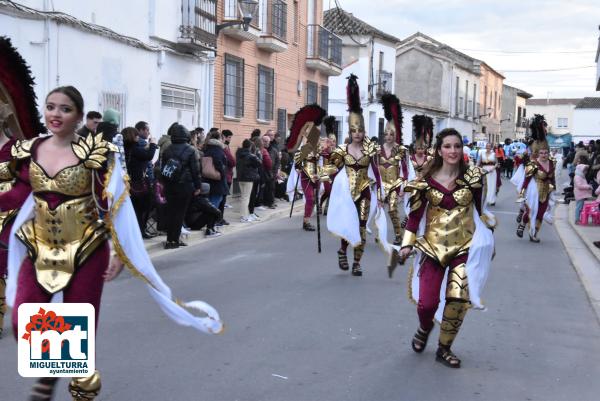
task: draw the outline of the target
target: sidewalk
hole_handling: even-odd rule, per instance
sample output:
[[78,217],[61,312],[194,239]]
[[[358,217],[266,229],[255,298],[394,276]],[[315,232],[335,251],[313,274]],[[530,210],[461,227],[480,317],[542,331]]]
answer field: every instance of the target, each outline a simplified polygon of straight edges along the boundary
[[[234,197],[228,197],[227,202],[232,208],[225,208],[224,217],[231,225],[219,227],[219,231],[224,235],[214,238],[205,238],[204,234],[204,230],[194,231],[186,238],[184,236],[184,241],[190,246],[196,245],[204,242],[226,237],[231,233],[241,231],[274,219],[289,217],[291,202],[276,200],[277,206],[275,209],[255,210],[255,213],[260,217],[260,221],[245,223],[241,223],[240,204],[241,198],[238,196]],[[151,258],[157,257],[165,254],[178,251],[178,249],[164,250],[164,243],[166,240],[166,235],[160,235],[154,238],[144,240],[145,247]],[[294,213],[303,210],[304,204],[304,200],[297,200],[294,206]]]
[[600,322],[600,249],[596,248],[592,242],[600,239],[600,226],[585,226],[575,225],[573,221],[574,217],[575,202],[571,202],[568,206],[564,204],[558,204],[554,216],[554,225],[558,234],[587,293],[591,304]]

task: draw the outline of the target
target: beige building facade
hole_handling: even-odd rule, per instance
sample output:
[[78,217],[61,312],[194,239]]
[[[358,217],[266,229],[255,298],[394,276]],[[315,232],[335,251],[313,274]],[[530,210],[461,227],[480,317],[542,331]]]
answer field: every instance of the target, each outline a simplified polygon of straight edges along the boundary
[[[328,77],[341,74],[341,39],[323,27],[322,0],[260,0],[258,9],[247,32],[240,25],[221,29],[217,38],[217,54],[215,63],[214,126],[221,130],[230,129],[234,134],[232,144],[235,148],[257,128],[264,132],[270,128],[286,136],[295,112],[305,104],[318,103],[327,110],[329,98]],[[217,17],[219,24],[239,18],[235,0],[218,1]]]
[[479,116],[478,132],[480,140],[486,140],[496,144],[501,141],[501,119],[503,82],[505,77],[484,62],[481,62],[480,69],[480,83],[479,88],[480,92],[479,101]]

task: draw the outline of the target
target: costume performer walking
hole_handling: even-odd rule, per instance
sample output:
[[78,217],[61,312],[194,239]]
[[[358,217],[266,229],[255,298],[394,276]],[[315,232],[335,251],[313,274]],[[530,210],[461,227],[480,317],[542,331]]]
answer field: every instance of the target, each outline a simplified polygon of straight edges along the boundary
[[[186,304],[173,298],[170,288],[161,280],[145,250],[133,207],[129,198],[127,180],[115,155],[115,145],[103,140],[101,133],[84,138],[77,135],[76,130],[84,115],[83,97],[72,85],[53,89],[45,98],[44,121],[53,135],[15,142],[11,151],[17,179],[11,190],[0,195],[0,207],[2,211],[21,208],[14,222],[9,241],[7,300],[12,309],[13,330],[16,338],[18,331],[18,306],[28,302],[43,303],[50,302],[54,295],[61,292],[64,302],[91,303],[95,308],[97,323],[104,280],[109,281],[119,274],[124,264],[132,274],[145,282],[151,295],[165,313],[177,323],[208,333],[218,333],[223,329],[217,310],[204,302],[194,301]],[[91,377],[74,377],[68,386],[74,401],[94,400],[100,390],[100,374],[96,371]],[[31,400],[51,400],[57,378],[41,378],[33,389]],[[209,317],[199,318],[190,313],[189,309],[198,309]],[[109,237],[115,254],[111,257]]]
[[[400,253],[401,259],[406,259],[414,247],[418,250],[415,265],[410,272],[411,294],[413,301],[417,302],[417,309],[420,325],[412,341],[412,349],[419,354],[424,351],[434,324],[434,317],[441,322],[439,343],[435,358],[448,367],[459,368],[462,361],[450,350],[469,307],[482,308],[480,293],[487,277],[493,253],[494,245],[492,230],[495,225],[495,218],[485,210],[485,172],[477,167],[468,167],[463,158],[462,137],[456,130],[449,128],[441,131],[436,138],[434,160],[424,169],[422,177],[408,184],[405,191],[410,192],[410,213]],[[439,293],[446,274],[446,285],[444,292]],[[439,309],[440,296],[445,294],[445,300]]]
[[491,143],[487,142],[484,149],[483,149],[478,152],[477,165],[486,171],[486,183],[487,193],[485,201],[487,205],[494,206],[496,202],[497,188],[498,181],[497,183],[498,174],[497,169],[498,161],[494,150]]
[[[301,187],[305,200],[305,208],[302,228],[306,231],[315,231],[315,227],[310,222],[315,204],[316,192],[319,188],[320,183],[319,178],[321,146],[319,142],[320,138],[320,132],[318,128],[326,115],[326,111],[317,104],[304,106],[296,113],[290,129],[290,135],[287,146],[289,152],[294,152],[294,170],[296,174],[291,175],[290,179],[297,183],[299,177]],[[303,144],[302,138],[306,139]]]
[[[12,45],[10,39],[6,37],[0,37],[0,193],[8,192],[12,188],[16,178],[12,164],[11,149],[17,139],[30,138],[46,131],[45,127],[41,124],[36,101],[36,96],[33,89],[34,83],[28,67],[23,59]],[[0,212],[0,337],[2,336],[4,315],[6,311],[5,293],[8,255],[7,247],[13,222],[18,212],[18,208]]]
[[[361,261],[366,240],[366,229],[370,214],[374,216],[381,196],[381,183],[377,161],[378,148],[376,143],[372,142],[366,137],[358,84],[356,75],[351,74],[348,78],[347,94],[349,110],[348,122],[349,126],[350,143],[337,147],[332,153],[323,169],[324,174],[330,177],[337,172],[331,193],[327,221],[329,231],[341,238],[341,246],[338,252],[339,269],[348,270],[347,248],[350,243],[354,248],[354,258],[352,269],[352,276],[362,276]],[[371,189],[372,185],[376,185],[376,191]]]
[[[325,128],[327,137],[323,139],[324,145],[321,154],[323,164],[327,164],[331,154],[337,145],[336,124],[336,120],[334,116],[328,116],[322,121]],[[321,206],[321,210],[325,216],[327,213],[332,186],[332,182],[336,179],[334,174],[330,179],[330,181],[323,182],[323,186],[324,190],[320,200]]]
[[402,144],[402,112],[399,100],[395,95],[387,93],[382,96],[381,100],[384,110],[384,115],[387,121],[384,131],[384,142],[380,149],[378,157],[378,163],[384,194],[383,202],[388,205],[388,212],[393,226],[395,238],[394,245],[400,245],[402,240],[403,231],[402,224],[400,217],[399,206],[401,205],[404,185],[411,179],[415,179],[415,174],[412,167],[412,163],[408,161],[408,151]]
[[430,148],[433,135],[433,120],[429,117],[425,115],[415,115],[412,120],[413,124],[414,148],[414,153],[410,158],[416,175],[420,176],[426,164],[432,160],[433,158],[430,153]]
[[540,243],[539,235],[545,214],[549,206],[550,199],[552,192],[556,189],[555,176],[555,166],[553,161],[549,159],[549,145],[546,138],[546,134],[547,124],[543,115],[536,114],[534,117],[530,126],[533,141],[531,144],[531,160],[525,164],[524,174],[516,174],[515,180],[520,196],[519,200],[524,201],[525,205],[522,217],[522,221],[518,224],[516,233],[518,237],[523,237],[523,233],[526,227],[529,226],[529,237],[531,242]]

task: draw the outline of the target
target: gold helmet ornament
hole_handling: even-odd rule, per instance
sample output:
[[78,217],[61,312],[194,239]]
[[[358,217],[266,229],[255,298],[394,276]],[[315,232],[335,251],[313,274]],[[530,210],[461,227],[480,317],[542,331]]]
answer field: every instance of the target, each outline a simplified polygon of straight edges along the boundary
[[312,104],[302,107],[295,115],[290,130],[290,135],[287,142],[287,148],[290,153],[297,151],[302,143],[302,139],[306,138],[306,144],[310,144],[316,151],[320,136],[320,132],[319,127],[327,113],[323,108],[316,104]]
[[347,101],[349,114],[348,119],[349,129],[349,133],[356,132],[365,132],[365,127],[363,113],[362,115],[363,110],[361,106],[359,86],[357,82],[358,78],[355,74],[351,74],[348,78],[347,91]]
[[415,149],[418,148],[424,148],[425,150],[429,149],[432,145],[433,135],[433,122],[432,118],[425,115],[415,115],[412,119],[413,125],[414,145]]
[[531,144],[531,149],[533,154],[536,155],[541,149],[549,150],[549,145],[546,138],[547,132],[547,123],[543,115],[535,114],[533,119],[530,125],[532,143]]
[[403,120],[402,111],[399,99],[394,94],[388,93],[382,94],[381,102],[383,106],[385,118],[387,121],[384,132],[388,132],[391,131],[395,133],[395,140],[398,144],[402,145],[402,122]]

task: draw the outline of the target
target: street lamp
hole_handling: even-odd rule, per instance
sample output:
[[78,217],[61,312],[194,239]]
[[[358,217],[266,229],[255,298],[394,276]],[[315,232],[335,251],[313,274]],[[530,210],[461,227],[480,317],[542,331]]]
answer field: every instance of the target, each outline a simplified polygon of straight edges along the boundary
[[500,122],[501,123],[505,121],[509,121],[510,122],[512,117],[512,113],[509,113],[508,116],[509,117],[505,119],[501,119]]
[[241,19],[230,21],[220,24],[216,25],[216,36],[219,32],[222,29],[230,26],[241,25],[244,31],[248,31],[249,27],[257,8],[259,4],[257,0],[237,0],[238,6],[239,15],[241,15]]

